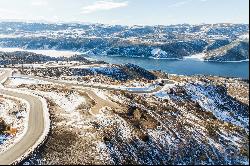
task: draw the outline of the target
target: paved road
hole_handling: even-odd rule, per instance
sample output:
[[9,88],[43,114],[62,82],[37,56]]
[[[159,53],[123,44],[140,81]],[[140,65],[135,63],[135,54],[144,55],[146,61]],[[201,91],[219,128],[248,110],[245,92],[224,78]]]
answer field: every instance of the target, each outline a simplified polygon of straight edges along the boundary
[[[12,163],[21,156],[29,149],[33,146],[43,133],[45,124],[44,123],[43,110],[41,101],[39,99],[25,94],[13,92],[8,90],[6,90],[0,87],[0,94],[10,95],[14,97],[21,98],[29,102],[30,106],[30,112],[28,126],[28,130],[24,137],[15,145],[11,148],[0,155],[0,165],[8,164]],[[98,96],[91,90],[81,89],[82,91],[86,92],[88,96],[95,100],[96,104],[91,110],[93,114],[98,114],[101,108],[106,106],[110,106],[114,108],[122,108],[115,103],[103,99]],[[67,86],[80,88],[84,87],[108,90],[113,90],[122,91],[121,89],[117,89],[108,87],[91,85],[81,84],[68,83],[63,81],[44,78],[32,76],[20,76],[23,77],[27,77],[50,82],[60,84],[66,85]],[[149,91],[134,91],[122,90],[131,93],[151,93],[156,92],[162,89],[162,87],[158,87],[153,90]],[[7,70],[2,74],[0,74],[0,83],[7,78],[11,76],[11,70]]]
[[[72,83],[64,81],[59,80],[55,80],[48,78],[43,78],[36,76],[19,75],[16,77],[27,78],[36,79],[38,80],[45,81],[58,84],[64,85],[69,87],[73,87],[79,90],[81,90],[87,93],[88,96],[94,100],[96,104],[91,108],[90,113],[94,114],[98,114],[100,113],[100,109],[107,106],[116,109],[123,109],[122,107],[115,103],[107,100],[105,100],[96,95],[93,91],[81,88],[91,88],[105,90],[110,90],[121,91],[138,94],[143,94],[152,93],[160,91],[163,87],[164,86],[159,86],[154,89],[150,91],[135,91],[123,90],[109,87],[92,85],[80,84]],[[164,80],[165,84],[171,84],[175,82],[173,82],[169,80]]]
[[96,93],[92,91],[87,89],[82,89],[85,88],[93,88],[100,89],[113,90],[117,90],[113,88],[107,88],[99,86],[93,86],[81,84],[77,84],[69,83],[57,80],[55,80],[44,78],[32,76],[19,76],[22,78],[30,78],[53,83],[64,85],[70,87],[72,87],[76,89],[86,93],[88,97],[95,101],[95,105],[91,108],[90,112],[95,115],[95,114],[99,114],[100,109],[104,107],[111,107],[115,109],[122,109],[119,105],[111,101],[105,100],[99,97]]
[[[22,139],[16,144],[8,150],[3,153],[0,154],[0,165],[9,165],[13,163],[14,162],[28,150],[32,147],[41,136],[43,134],[45,125],[44,122],[43,109],[41,101],[38,98],[24,94],[14,92],[0,88],[0,94],[3,94],[19,98],[21,98],[27,101],[30,105],[30,109],[28,125],[28,129],[26,133]],[[6,73],[0,77],[0,81],[1,81],[6,78],[4,77],[10,74],[9,72]]]
[[[37,98],[27,95],[6,90],[5,90],[1,88],[0,90],[0,94],[4,94],[12,96],[19,98],[21,98],[29,102],[31,107],[29,119],[29,127],[27,132],[20,142],[19,142],[14,146],[7,151],[0,155],[0,164],[10,164],[12,163],[23,154],[30,148],[31,148],[40,137],[42,134],[44,130],[44,121],[42,105],[41,101]],[[114,108],[120,108],[117,104],[100,98],[92,91],[84,89],[80,89],[86,92],[91,98],[95,100],[96,104],[92,109],[91,108],[93,114],[98,114],[100,109],[106,106],[110,106]],[[63,81],[44,78],[32,76],[22,76],[25,77],[37,79],[54,83],[63,84],[67,86],[75,87],[80,88],[84,87],[100,89],[109,90],[116,90],[121,91],[123,90],[108,87],[91,85],[81,84],[68,83]],[[124,90],[131,93],[151,93],[159,91],[163,87],[158,87],[151,91],[132,91]],[[0,82],[3,80],[7,77],[11,76],[11,71],[7,69],[0,77]]]
[[[80,84],[72,83],[60,80],[55,80],[48,78],[42,78],[37,76],[19,75],[16,77],[24,78],[28,78],[40,80],[63,85],[70,87],[73,87],[79,90],[81,90],[87,93],[88,96],[94,100],[96,104],[91,108],[90,113],[94,114],[98,114],[100,113],[100,109],[107,106],[116,109],[123,109],[119,105],[113,102],[106,100],[103,99],[96,95],[93,91],[81,88],[91,88],[105,90],[110,90],[121,91],[138,94],[143,94],[152,93],[160,91],[163,87],[164,86],[159,86],[152,90],[148,91],[135,91],[123,90],[109,87],[92,85]],[[165,84],[171,84],[175,82],[173,82],[169,80],[164,80]]]
[[[159,86],[152,90],[148,91],[135,91],[125,90],[109,87],[103,86],[91,85],[83,84],[79,83],[79,84],[67,82],[62,80],[54,80],[50,78],[43,78],[36,76],[20,75],[19,77],[19,75],[16,77],[25,78],[29,78],[45,81],[59,84],[63,84],[67,86],[83,87],[99,89],[104,90],[109,90],[122,91],[132,93],[141,94],[152,93],[160,91],[163,87],[164,86]],[[165,84],[170,84],[175,83],[170,80],[164,80],[165,82]]]

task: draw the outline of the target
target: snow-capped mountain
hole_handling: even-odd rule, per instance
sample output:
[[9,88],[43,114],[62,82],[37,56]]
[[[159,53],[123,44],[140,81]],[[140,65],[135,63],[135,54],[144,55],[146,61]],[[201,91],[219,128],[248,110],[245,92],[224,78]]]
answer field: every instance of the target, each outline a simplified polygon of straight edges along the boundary
[[[249,25],[245,24],[208,24],[194,25],[184,24],[165,26],[129,26],[94,24],[56,24],[34,23],[8,22],[0,22],[0,47],[21,47],[27,49],[46,49],[67,50],[84,52],[89,55],[115,55],[136,57],[165,58],[173,58],[178,59],[195,54],[206,52],[208,54],[212,54],[219,57],[224,56],[219,53],[215,55],[213,51],[222,48],[239,40],[248,40],[244,45],[249,45],[249,39],[247,39],[249,32]],[[238,60],[243,60],[248,59],[249,55],[248,51],[239,51],[235,57],[227,58],[223,58],[223,61]],[[212,56],[205,56],[207,57],[211,57],[211,60],[217,60]],[[205,58],[206,60],[210,60],[209,58]],[[221,61],[220,57],[218,60]]]

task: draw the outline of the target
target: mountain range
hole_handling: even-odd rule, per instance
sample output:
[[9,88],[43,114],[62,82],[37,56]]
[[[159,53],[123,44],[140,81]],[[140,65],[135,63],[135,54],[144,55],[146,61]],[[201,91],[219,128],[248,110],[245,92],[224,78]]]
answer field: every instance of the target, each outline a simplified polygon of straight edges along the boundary
[[13,22],[0,22],[0,47],[20,47],[26,49],[44,49],[67,50],[84,52],[82,54],[93,55],[120,56],[152,58],[161,59],[182,59],[197,54],[201,54],[200,59],[211,61],[240,61],[249,59],[249,24],[231,24],[227,23],[215,24],[206,24],[196,25],[182,24],[165,26],[161,25],[155,26],[125,26],[115,25],[93,24],[59,24],[37,23]]

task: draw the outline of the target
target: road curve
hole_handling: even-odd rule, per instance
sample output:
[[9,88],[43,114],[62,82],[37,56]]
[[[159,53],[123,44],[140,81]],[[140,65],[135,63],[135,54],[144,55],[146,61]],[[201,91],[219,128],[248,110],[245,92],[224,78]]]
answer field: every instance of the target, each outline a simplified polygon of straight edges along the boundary
[[[0,154],[0,165],[8,165],[13,164],[17,160],[24,154],[34,146],[41,136],[42,136],[45,129],[45,125],[43,109],[42,103],[38,98],[28,95],[11,91],[12,90],[5,90],[4,88],[0,88],[0,94],[12,96],[17,98],[21,98],[27,101],[30,105],[30,110],[29,114],[28,127],[27,131],[22,139],[8,150]],[[4,77],[1,77],[0,82],[2,78],[3,79],[5,78]]]
[[[30,111],[29,116],[28,129],[26,133],[22,139],[16,144],[12,147],[0,155],[0,165],[7,165],[11,164],[21,157],[24,153],[30,149],[42,135],[44,131],[45,127],[45,123],[44,118],[42,102],[38,98],[24,94],[11,91],[12,90],[6,90],[0,87],[0,94],[8,95],[26,100],[30,105]],[[131,91],[118,89],[109,87],[90,85],[80,84],[76,84],[63,81],[44,78],[33,76],[24,76],[20,76],[20,77],[37,79],[54,83],[61,84],[68,86],[81,88],[82,87],[86,87],[98,89],[123,91],[133,93],[151,93],[156,92],[162,89],[162,87],[158,87],[150,91]],[[99,109],[104,106],[111,106],[115,108],[119,108],[116,104],[104,100],[98,97],[92,91],[84,90],[88,95],[95,99],[98,104],[92,110],[94,114],[97,114]],[[11,70],[7,70],[2,74],[0,74],[0,85],[6,78],[10,77],[12,73]]]
[[[133,91],[118,89],[109,87],[92,85],[80,84],[72,83],[64,81],[58,80],[54,80],[50,78],[44,78],[36,76],[23,75],[19,75],[15,77],[17,77],[30,79],[34,79],[38,80],[45,81],[57,84],[66,85],[64,86],[72,87],[76,89],[80,90],[86,93],[91,98],[96,102],[95,106],[91,108],[90,112],[93,114],[99,114],[100,109],[106,106],[111,107],[117,109],[122,109],[119,105],[113,102],[106,100],[103,99],[96,95],[93,91],[81,88],[91,88],[105,90],[109,90],[122,91],[137,94],[143,94],[152,93],[160,91],[163,87],[164,86],[159,86],[152,90],[148,91]],[[166,80],[168,84],[169,83],[173,83],[172,81]]]

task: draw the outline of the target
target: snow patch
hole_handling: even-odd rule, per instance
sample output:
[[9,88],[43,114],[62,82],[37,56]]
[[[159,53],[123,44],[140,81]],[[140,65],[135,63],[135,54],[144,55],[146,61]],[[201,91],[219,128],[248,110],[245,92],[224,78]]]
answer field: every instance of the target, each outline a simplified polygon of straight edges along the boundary
[[0,51],[4,52],[8,52],[23,51],[32,52],[38,54],[40,54],[52,57],[70,57],[76,55],[80,55],[83,53],[71,51],[67,51],[51,50],[32,50],[28,49],[16,48],[1,48],[0,46]]
[[41,80],[29,78],[21,77],[11,77],[9,78],[10,84],[11,86],[16,87],[22,84],[32,85],[35,84],[50,84],[49,82]]
[[189,59],[194,60],[204,61],[205,54],[203,53],[198,53],[200,54],[196,54],[189,56],[185,56],[184,59],[185,60]]

